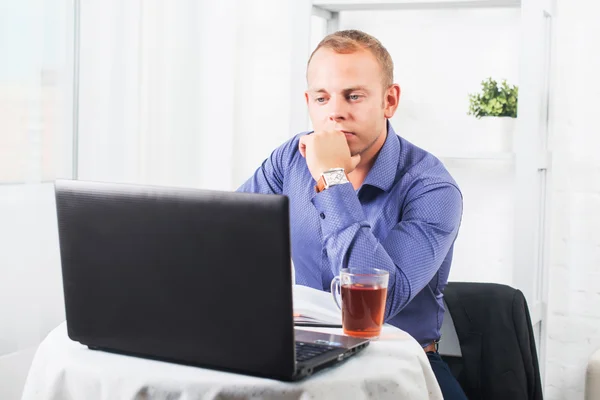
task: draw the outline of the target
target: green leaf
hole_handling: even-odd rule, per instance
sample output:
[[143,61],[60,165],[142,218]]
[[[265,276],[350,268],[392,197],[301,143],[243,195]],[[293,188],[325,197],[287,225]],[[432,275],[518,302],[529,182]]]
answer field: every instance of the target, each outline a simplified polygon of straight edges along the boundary
[[484,116],[509,116],[513,118],[517,116],[518,98],[518,87],[515,85],[510,86],[504,78],[499,85],[498,82],[490,77],[481,82],[481,91],[478,93],[472,93],[468,95],[469,101],[469,106],[468,115],[473,115],[477,118]]

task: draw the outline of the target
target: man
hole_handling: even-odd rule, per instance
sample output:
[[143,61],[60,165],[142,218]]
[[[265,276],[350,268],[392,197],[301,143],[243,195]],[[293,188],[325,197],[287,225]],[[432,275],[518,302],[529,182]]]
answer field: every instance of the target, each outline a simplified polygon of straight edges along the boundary
[[462,216],[462,197],[457,185],[441,163],[435,157],[396,135],[388,121],[397,110],[401,87],[393,83],[393,64],[390,55],[377,39],[360,31],[350,30],[328,35],[315,49],[308,62],[306,100],[314,131],[300,134],[277,148],[239,191],[284,194],[290,198],[292,255],[296,274],[296,283],[328,291],[331,280],[343,267],[356,266],[386,269],[390,274],[385,320],[411,334],[424,347],[446,399],[465,399],[464,394],[435,349],[444,313],[443,296],[451,264],[453,248]]

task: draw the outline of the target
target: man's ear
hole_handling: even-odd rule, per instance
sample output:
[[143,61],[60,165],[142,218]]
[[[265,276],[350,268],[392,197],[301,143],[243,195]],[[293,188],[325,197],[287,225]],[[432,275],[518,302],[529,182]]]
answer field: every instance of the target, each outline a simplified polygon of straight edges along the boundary
[[384,116],[389,119],[394,115],[397,109],[399,102],[401,91],[399,84],[392,84],[386,91],[384,101]]
[[306,103],[308,106],[309,98],[308,92],[305,92],[304,94],[306,102]]

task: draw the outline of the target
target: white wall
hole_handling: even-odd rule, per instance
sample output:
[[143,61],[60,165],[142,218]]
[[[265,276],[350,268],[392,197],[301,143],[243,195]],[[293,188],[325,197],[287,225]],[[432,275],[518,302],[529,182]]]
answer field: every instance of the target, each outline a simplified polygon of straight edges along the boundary
[[552,126],[551,147],[554,155],[553,164],[554,186],[552,196],[553,205],[552,210],[547,357],[546,396],[548,400],[568,399],[573,400],[583,399],[585,368],[591,353],[600,347],[600,130],[597,119],[600,94],[600,81],[596,78],[600,67],[600,26],[597,20],[600,4],[593,0],[559,0],[555,31],[556,48],[551,110]]
[[[490,76],[498,80],[507,79],[510,84],[518,84],[520,21],[519,9],[462,9],[341,12],[340,17],[340,29],[360,29],[377,37],[393,56],[395,81],[400,84],[402,92],[398,112],[391,122],[398,134],[435,154],[443,155],[471,152],[475,145],[466,138],[473,134],[485,141],[486,130],[479,121],[468,115],[468,94],[479,91],[481,81]],[[511,160],[468,160],[442,159],[462,189],[464,197],[464,213],[462,226],[455,247],[455,256],[449,280],[491,282],[512,284],[513,246],[514,169]]]

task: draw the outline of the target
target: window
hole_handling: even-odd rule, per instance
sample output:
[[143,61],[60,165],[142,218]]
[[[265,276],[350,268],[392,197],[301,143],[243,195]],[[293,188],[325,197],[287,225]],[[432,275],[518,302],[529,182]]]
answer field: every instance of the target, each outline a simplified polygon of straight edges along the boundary
[[23,0],[19,1],[3,2],[0,6],[0,62],[0,183],[18,183],[47,181],[71,175],[72,122],[73,6],[65,0]]

